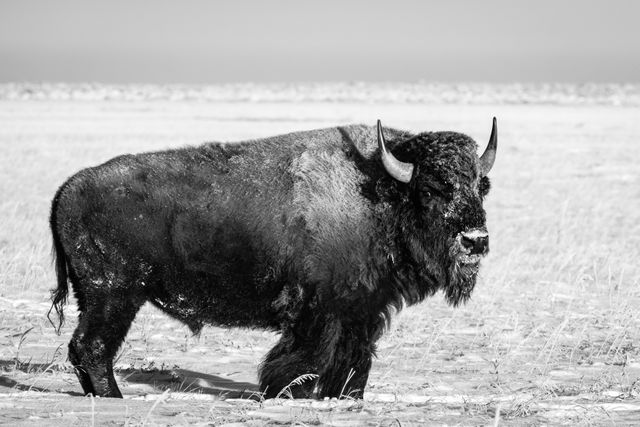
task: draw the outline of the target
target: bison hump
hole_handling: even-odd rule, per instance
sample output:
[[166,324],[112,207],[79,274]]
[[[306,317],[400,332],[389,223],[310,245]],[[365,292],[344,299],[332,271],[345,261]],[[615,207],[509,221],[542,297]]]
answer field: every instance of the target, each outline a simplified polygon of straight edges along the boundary
[[364,177],[342,150],[328,151],[314,151],[308,150],[301,154],[291,165],[291,171],[294,178],[294,210],[297,217],[302,218],[311,241],[310,247],[305,251],[304,268],[306,275],[311,281],[341,288],[357,286],[368,257],[371,240],[372,223],[370,202],[362,195],[361,187]]

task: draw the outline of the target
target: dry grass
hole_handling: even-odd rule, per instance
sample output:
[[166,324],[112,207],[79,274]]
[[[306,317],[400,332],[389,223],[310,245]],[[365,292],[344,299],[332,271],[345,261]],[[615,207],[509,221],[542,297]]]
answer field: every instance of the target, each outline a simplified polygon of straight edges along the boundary
[[[640,225],[639,112],[637,108],[594,106],[432,106],[397,104],[243,104],[167,102],[5,102],[0,102],[0,219],[0,423],[101,425],[107,423],[131,425],[175,424],[278,423],[353,425],[404,425],[410,423],[469,424],[629,424],[640,419]],[[386,125],[417,130],[453,129],[466,132],[484,144],[493,114],[499,117],[500,138],[498,160],[492,175],[493,188],[486,205],[493,248],[471,303],[454,311],[438,297],[403,311],[381,342],[364,402],[261,401],[255,394],[255,366],[277,338],[268,332],[206,328],[198,339],[190,335],[187,329],[146,306],[138,317],[118,358],[121,386],[127,397],[124,401],[85,398],[66,360],[66,345],[74,326],[72,310],[59,338],[44,317],[49,307],[47,290],[54,285],[47,225],[49,202],[59,183],[80,168],[101,162],[117,154],[173,147],[212,139],[236,140],[343,123],[384,121]]]

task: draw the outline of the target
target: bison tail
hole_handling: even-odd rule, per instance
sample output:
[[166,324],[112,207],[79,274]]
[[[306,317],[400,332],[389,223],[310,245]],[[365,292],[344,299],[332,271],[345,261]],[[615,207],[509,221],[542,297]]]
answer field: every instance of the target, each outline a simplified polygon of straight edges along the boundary
[[[63,308],[67,301],[69,272],[65,252],[59,236],[57,224],[57,218],[58,202],[64,185],[58,191],[53,199],[50,218],[50,224],[53,240],[52,255],[55,266],[57,281],[57,287],[51,290],[52,305],[47,314],[47,318],[55,329],[58,336],[64,323],[64,315]],[[50,316],[53,309],[58,317],[58,325],[56,325]]]

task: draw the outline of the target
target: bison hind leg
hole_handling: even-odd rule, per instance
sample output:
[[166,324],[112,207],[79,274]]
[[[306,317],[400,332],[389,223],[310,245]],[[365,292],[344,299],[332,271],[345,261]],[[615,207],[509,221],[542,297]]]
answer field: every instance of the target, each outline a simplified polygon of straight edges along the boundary
[[113,360],[129,329],[129,328],[144,300],[132,298],[118,297],[111,294],[106,294],[99,297],[94,295],[86,300],[89,302],[79,317],[79,322],[69,345],[69,358],[75,369],[78,378],[85,394],[90,394],[98,396],[122,398],[122,394],[117,386],[113,372]]
[[[68,357],[73,367],[85,395],[96,395],[96,392],[94,388],[92,383],[91,378],[86,370],[83,365],[81,355],[77,347],[76,341],[72,339],[68,346]],[[75,333],[74,336],[75,339]]]

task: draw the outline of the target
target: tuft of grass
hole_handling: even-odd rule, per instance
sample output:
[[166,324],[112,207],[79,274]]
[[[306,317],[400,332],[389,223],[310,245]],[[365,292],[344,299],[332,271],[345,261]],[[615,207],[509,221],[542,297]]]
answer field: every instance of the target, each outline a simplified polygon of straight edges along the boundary
[[292,380],[289,384],[279,391],[277,395],[276,394],[276,399],[281,398],[283,395],[289,399],[293,399],[293,396],[291,392],[291,387],[299,386],[306,382],[316,380],[319,376],[316,374],[308,373],[299,376]]

